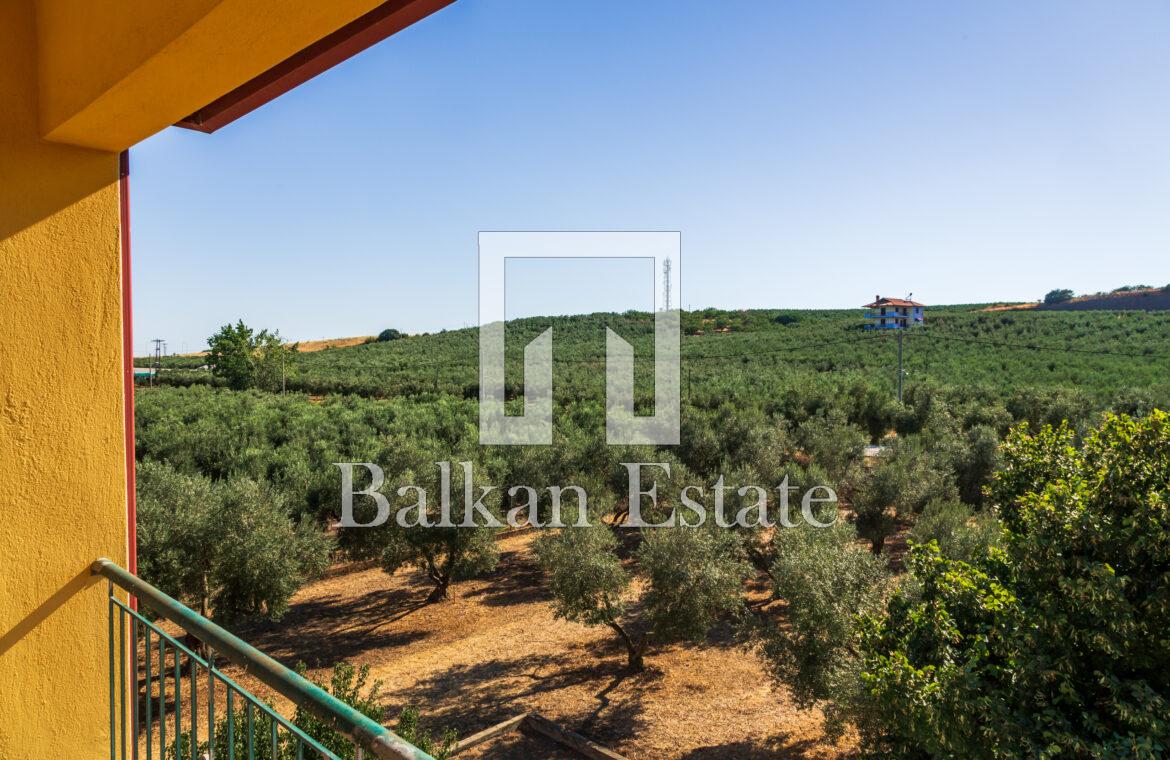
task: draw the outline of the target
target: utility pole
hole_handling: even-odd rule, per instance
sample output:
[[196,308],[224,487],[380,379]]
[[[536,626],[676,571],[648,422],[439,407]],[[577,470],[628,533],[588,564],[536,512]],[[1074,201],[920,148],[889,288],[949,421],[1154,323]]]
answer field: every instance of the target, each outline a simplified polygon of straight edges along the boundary
[[904,327],[898,327],[898,366],[897,399],[900,404],[903,398],[903,339]]
[[166,340],[157,338],[152,340],[154,348],[153,360],[151,364],[150,381],[150,385],[153,386],[154,377],[161,367],[161,358],[165,341]]

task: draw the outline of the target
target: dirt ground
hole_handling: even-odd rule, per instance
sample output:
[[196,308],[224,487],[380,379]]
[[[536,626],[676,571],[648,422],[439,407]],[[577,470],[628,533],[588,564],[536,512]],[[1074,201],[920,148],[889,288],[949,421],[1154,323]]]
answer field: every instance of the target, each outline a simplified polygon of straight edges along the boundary
[[[728,631],[717,631],[706,647],[676,646],[652,652],[646,673],[633,674],[626,671],[624,654],[611,631],[555,620],[529,551],[534,532],[501,537],[501,565],[491,577],[454,584],[447,602],[425,605],[428,584],[410,568],[389,576],[374,566],[338,566],[329,576],[300,590],[283,620],[238,630],[239,635],[289,666],[304,660],[316,676],[326,679],[334,661],[369,664],[372,677],[383,682],[382,693],[391,717],[407,702],[418,705],[430,726],[451,726],[463,737],[525,711],[535,711],[632,759],[771,758],[822,758],[848,755],[846,746],[832,746],[823,741],[819,712],[797,709],[783,691],[773,688],[760,661],[734,644]],[[479,758],[570,757],[545,740],[516,733],[459,755]],[[244,678],[244,684],[267,696],[265,688]]]

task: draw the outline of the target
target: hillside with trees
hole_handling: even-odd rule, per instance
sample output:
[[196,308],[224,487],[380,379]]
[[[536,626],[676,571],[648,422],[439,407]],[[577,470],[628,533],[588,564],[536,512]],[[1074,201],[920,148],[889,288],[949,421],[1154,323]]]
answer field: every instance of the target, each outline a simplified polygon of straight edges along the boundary
[[[559,631],[580,629],[599,668],[621,667],[635,679],[650,678],[682,651],[741,658],[799,705],[823,711],[826,736],[874,753],[913,757],[1160,756],[1170,734],[1170,655],[1160,643],[1170,585],[1170,418],[1155,409],[1170,409],[1170,314],[1162,312],[988,312],[975,305],[927,309],[926,324],[903,338],[903,401],[897,401],[897,340],[891,332],[862,330],[860,311],[684,312],[682,434],[679,446],[608,446],[605,441],[604,335],[607,324],[631,342],[640,357],[652,354],[653,315],[638,313],[519,320],[506,333],[508,404],[517,412],[523,404],[522,348],[549,326],[554,336],[554,445],[478,445],[478,337],[475,329],[402,336],[308,354],[284,353],[286,394],[271,382],[273,348],[242,323],[226,329],[251,369],[219,360],[210,373],[183,359],[167,359],[155,386],[137,391],[141,572],[166,591],[226,621],[276,621],[297,605],[296,592],[332,564],[357,563],[411,589],[412,605],[478,615],[468,600],[504,583]],[[639,505],[654,523],[674,513],[687,486],[700,487],[708,510],[714,485],[726,486],[728,512],[753,512],[752,486],[829,487],[840,497],[841,517],[832,528],[771,526],[626,528],[629,462],[661,462],[642,482],[658,496]],[[412,485],[437,494],[446,478],[452,494],[483,491],[480,514],[576,517],[579,499],[520,487],[570,483],[588,491],[590,528],[539,529],[521,559],[501,548],[501,529],[426,527],[438,505],[419,506]],[[368,528],[339,526],[342,471],[337,462],[376,462],[386,475],[379,489],[396,515],[405,506],[420,519]],[[639,362],[635,374],[638,411],[652,411],[650,362]],[[375,519],[377,506],[366,497],[353,504],[358,525]],[[526,562],[519,588],[498,573]],[[367,470],[354,468],[355,489],[371,485]],[[194,552],[207,559],[199,568],[184,563]],[[638,750],[635,734],[613,738]]]

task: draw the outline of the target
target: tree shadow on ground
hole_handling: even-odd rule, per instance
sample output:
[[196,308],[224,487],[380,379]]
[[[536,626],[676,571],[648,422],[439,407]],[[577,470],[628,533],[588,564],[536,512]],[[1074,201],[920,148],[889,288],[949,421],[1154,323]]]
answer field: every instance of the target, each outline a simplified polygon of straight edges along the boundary
[[732,742],[696,748],[681,756],[680,760],[801,760],[823,755],[824,745],[813,740],[805,739],[792,741],[783,736],[777,736],[765,740]]
[[505,606],[552,599],[546,586],[541,569],[532,559],[516,551],[506,551],[501,556],[501,560],[496,570],[489,574],[480,577],[487,582],[484,587],[464,594],[466,598],[477,599],[480,603],[490,606]]
[[416,589],[397,589],[389,591],[378,589],[355,596],[329,595],[291,605],[289,611],[278,621],[255,620],[236,626],[237,635],[278,660],[308,660],[310,652],[314,661],[330,666],[338,661],[356,658],[374,649],[403,646],[426,637],[428,632],[387,630],[386,626],[407,616],[425,605],[425,598]]
[[633,737],[644,727],[641,688],[625,689],[619,699],[612,694],[622,684],[648,685],[660,676],[658,672],[630,673],[616,650],[600,652],[593,646],[575,646],[557,654],[523,654],[513,657],[499,657],[474,663],[454,665],[423,682],[392,695],[401,703],[426,704],[432,725],[449,725],[465,736],[524,712],[536,709],[535,697],[563,689],[586,686],[595,694],[597,701],[594,705],[567,715],[547,715],[550,719],[603,743]]

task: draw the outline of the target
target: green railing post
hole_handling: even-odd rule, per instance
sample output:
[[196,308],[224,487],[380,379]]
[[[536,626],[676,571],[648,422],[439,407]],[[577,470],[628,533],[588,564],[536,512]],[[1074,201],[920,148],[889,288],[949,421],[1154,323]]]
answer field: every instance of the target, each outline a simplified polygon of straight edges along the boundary
[[232,689],[228,686],[227,691],[227,734],[228,760],[235,760],[234,727],[234,710],[233,697],[234,693]]
[[214,649],[209,648],[207,660],[208,662],[208,698],[209,716],[208,723],[209,745],[214,751],[215,743],[215,702],[214,679],[214,662],[215,654]]
[[166,710],[165,691],[166,669],[166,648],[165,639],[160,636],[159,641],[159,713],[160,717],[159,736],[159,752],[160,760],[165,760],[166,752]]
[[119,654],[120,666],[118,674],[120,701],[120,716],[122,729],[121,754],[121,760],[126,760],[127,754],[127,715],[126,704],[127,692],[126,631],[126,614],[119,613]]
[[146,760],[152,760],[152,675],[152,660],[151,637],[150,628],[144,628],[145,669],[145,717],[146,739]]
[[172,647],[174,654],[174,685],[175,701],[174,705],[175,725],[174,738],[175,756],[176,760],[181,760],[181,755],[182,749],[181,745],[183,732],[182,729],[182,723],[181,686],[182,682],[181,673],[181,661],[180,652],[177,647]]
[[113,585],[111,581],[108,585],[108,659],[110,723],[110,760],[116,760],[117,737],[115,679],[116,675],[115,662],[114,617],[115,611]]
[[188,659],[189,670],[190,698],[191,702],[189,711],[191,724],[190,733],[191,752],[190,760],[198,760],[198,737],[197,733],[198,719],[198,704],[196,671],[197,671],[195,660],[189,654]]

